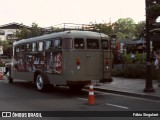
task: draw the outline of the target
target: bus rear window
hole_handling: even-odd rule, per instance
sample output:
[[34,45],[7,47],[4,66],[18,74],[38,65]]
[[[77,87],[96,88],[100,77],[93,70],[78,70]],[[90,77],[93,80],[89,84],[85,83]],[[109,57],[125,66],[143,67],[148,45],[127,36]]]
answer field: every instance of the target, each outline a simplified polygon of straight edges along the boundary
[[98,39],[87,39],[87,48],[90,49],[99,49],[99,43]]
[[108,41],[106,40],[102,40],[102,49],[108,49],[109,47]]
[[84,47],[84,39],[82,38],[75,38],[74,41],[74,48],[77,49],[84,49],[85,45]]

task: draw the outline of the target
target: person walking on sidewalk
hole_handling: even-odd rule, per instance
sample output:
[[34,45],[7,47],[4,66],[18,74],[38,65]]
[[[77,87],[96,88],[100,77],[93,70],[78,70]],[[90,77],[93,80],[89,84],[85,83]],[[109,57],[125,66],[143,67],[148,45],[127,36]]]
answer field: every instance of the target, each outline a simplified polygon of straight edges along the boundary
[[160,52],[157,48],[155,51],[154,49],[154,53],[155,59],[154,64],[156,68],[156,72],[158,79],[158,85],[160,88]]

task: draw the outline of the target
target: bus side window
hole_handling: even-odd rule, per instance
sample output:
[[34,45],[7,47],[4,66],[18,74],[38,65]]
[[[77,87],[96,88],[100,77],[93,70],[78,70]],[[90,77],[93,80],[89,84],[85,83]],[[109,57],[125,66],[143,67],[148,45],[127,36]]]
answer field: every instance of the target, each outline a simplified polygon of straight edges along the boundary
[[46,41],[45,44],[45,50],[50,50],[52,47],[51,41]]
[[109,49],[109,45],[107,40],[102,40],[102,49]]
[[20,45],[19,49],[20,47],[20,52],[24,52],[25,50],[25,45]]
[[72,49],[73,47],[73,42],[71,38],[64,38],[63,43],[63,49]]
[[19,54],[20,50],[19,46],[15,46],[14,50],[14,54],[15,56]]
[[43,51],[44,46],[43,42],[39,42],[38,45],[38,51]]
[[30,52],[31,50],[31,43],[30,45],[29,43],[25,45],[25,50],[26,52]]
[[15,55],[17,55],[20,51],[19,46],[16,46],[15,49]]
[[62,47],[62,43],[61,39],[55,39],[53,43],[54,50],[55,49],[61,49]]
[[37,43],[32,43],[32,52],[38,51],[37,50]]
[[82,38],[75,38],[74,41],[74,48],[77,49],[84,49],[85,48],[84,43],[84,39]]
[[98,39],[87,39],[87,48],[90,49],[99,49],[99,43]]

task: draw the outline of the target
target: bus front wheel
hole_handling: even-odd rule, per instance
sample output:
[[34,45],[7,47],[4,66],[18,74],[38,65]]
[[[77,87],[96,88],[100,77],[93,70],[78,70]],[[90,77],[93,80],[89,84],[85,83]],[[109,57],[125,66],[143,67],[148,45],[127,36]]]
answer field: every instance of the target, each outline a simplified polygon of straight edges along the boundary
[[45,92],[47,89],[47,84],[45,84],[45,78],[46,80],[45,76],[41,75],[43,74],[38,74],[36,77],[35,83],[36,85],[37,90],[41,92]]

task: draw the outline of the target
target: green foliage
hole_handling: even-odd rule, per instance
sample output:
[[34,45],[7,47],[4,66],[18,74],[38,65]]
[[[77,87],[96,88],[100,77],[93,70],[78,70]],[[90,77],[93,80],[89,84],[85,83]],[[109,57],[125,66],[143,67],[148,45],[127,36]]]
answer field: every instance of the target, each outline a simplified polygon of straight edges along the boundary
[[108,35],[112,35],[113,33],[113,27],[112,29],[113,25],[114,24],[108,23],[99,23],[101,24],[94,23],[96,24],[92,23],[91,22],[91,27],[95,30],[99,32],[104,33]]
[[100,24],[94,23],[96,24],[91,23],[91,28],[92,28],[97,31],[104,33],[108,35],[111,35],[116,34],[118,38],[118,39],[122,40],[129,39],[133,39],[138,37],[139,38],[143,35],[144,31],[145,22],[140,22],[137,24],[135,24],[134,20],[130,18],[120,18],[119,20],[114,23],[108,22],[110,23],[98,23]]
[[[112,70],[112,76],[120,77],[133,78],[141,78],[145,79],[146,77],[146,64],[124,64],[121,69],[113,67],[115,68]],[[151,67],[152,71],[152,75],[151,73],[152,79],[157,80],[159,80],[160,78],[159,78],[160,76],[159,74],[160,70],[158,73],[157,68],[156,70],[154,66]]]
[[31,32],[30,31],[27,27],[25,27],[21,28],[21,29],[16,31],[16,38],[17,36],[19,40],[22,39],[29,38],[31,36]]
[[27,38],[39,36],[43,34],[42,30],[39,26],[38,28],[38,24],[34,23],[33,22],[31,28],[28,28],[24,26],[24,27],[19,30],[16,31],[16,37],[18,37],[18,41],[19,40]]
[[124,63],[127,64],[131,64],[132,62],[131,55],[129,54],[124,54],[123,59],[124,59]]
[[114,68],[112,71],[112,76],[118,77],[122,77],[123,75],[123,70],[121,69]]
[[118,20],[114,25],[114,31],[117,33],[119,33],[117,37],[121,40],[123,40],[127,38],[130,39],[134,39],[135,37],[136,26],[134,20],[130,18],[122,18],[118,19]]
[[0,61],[0,67],[5,67],[5,64],[4,63]]
[[125,66],[124,69],[123,73],[124,77],[131,78],[145,78],[146,74],[146,69],[144,64],[129,64]]
[[6,40],[2,41],[0,41],[0,45],[4,46],[3,47],[3,50],[6,50],[9,46],[9,42]]
[[[135,62],[136,63],[145,63],[146,59],[146,54],[142,53],[136,53],[135,56],[135,60],[134,58]],[[131,54],[124,54],[123,59],[124,57],[124,62],[125,64],[129,64],[133,63],[133,60],[131,58]]]
[[32,23],[31,32],[31,37],[34,37],[39,36],[43,34],[42,31],[42,30],[39,26],[38,28],[38,24],[34,23]]
[[136,29],[135,34],[136,38],[141,38],[145,33],[145,23],[146,25],[145,21],[142,21],[137,24],[136,25]]

